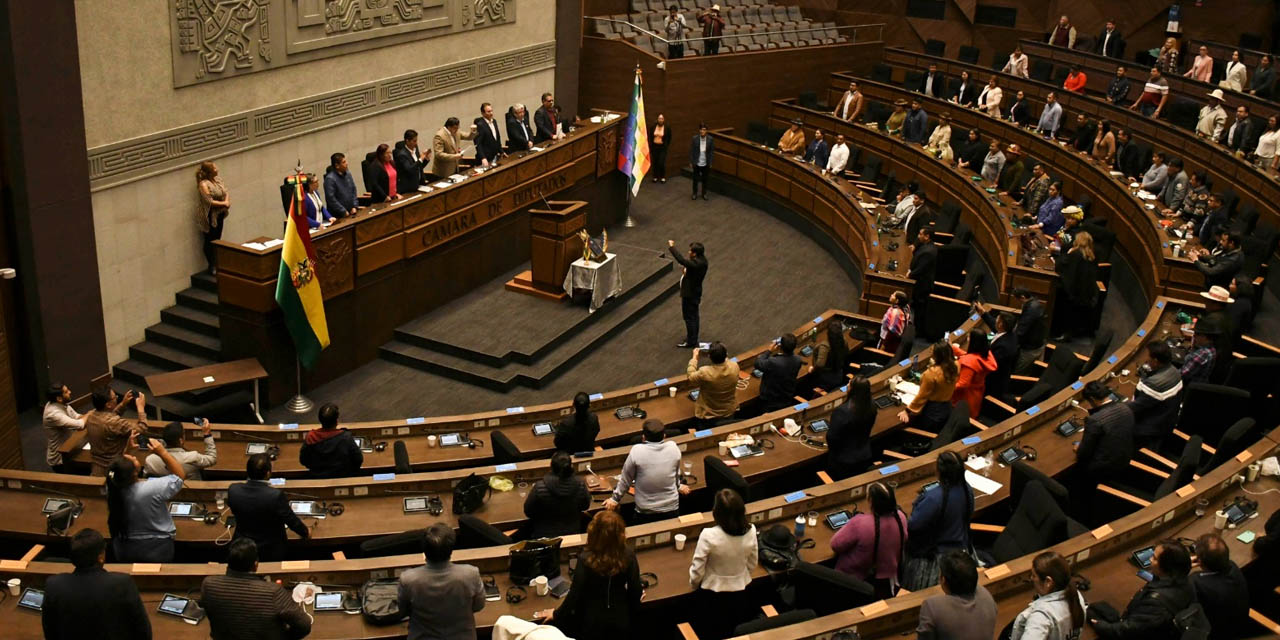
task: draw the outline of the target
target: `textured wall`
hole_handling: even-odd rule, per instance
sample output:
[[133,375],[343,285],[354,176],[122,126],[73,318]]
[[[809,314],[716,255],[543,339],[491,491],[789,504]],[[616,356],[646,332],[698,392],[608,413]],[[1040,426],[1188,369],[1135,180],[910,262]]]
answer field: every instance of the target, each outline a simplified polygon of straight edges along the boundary
[[[277,186],[299,158],[308,169],[321,173],[332,151],[342,151],[357,160],[381,142],[394,143],[406,128],[416,128],[427,140],[449,115],[471,120],[480,102],[537,104],[539,94],[554,85],[553,59],[538,58],[503,66],[504,75],[478,75],[418,103],[382,105],[300,128],[296,134],[261,140],[202,153],[198,146],[183,149],[183,157],[137,178],[94,183],[93,204],[109,359],[115,363],[127,358],[127,346],[143,339],[144,328],[159,321],[159,310],[174,303],[173,294],[189,286],[188,277],[205,266],[194,222],[196,200],[193,161],[206,155],[216,160],[233,200],[224,238],[234,241],[280,236],[282,216]],[[198,125],[307,98],[345,90],[425,70],[454,66],[474,58],[493,59],[508,51],[540,49],[554,40],[554,0],[521,0],[518,23],[386,47],[174,89],[170,53],[169,12],[166,0],[107,1],[76,0],[88,153],[139,140],[159,139]],[[357,169],[357,186],[364,188]]]

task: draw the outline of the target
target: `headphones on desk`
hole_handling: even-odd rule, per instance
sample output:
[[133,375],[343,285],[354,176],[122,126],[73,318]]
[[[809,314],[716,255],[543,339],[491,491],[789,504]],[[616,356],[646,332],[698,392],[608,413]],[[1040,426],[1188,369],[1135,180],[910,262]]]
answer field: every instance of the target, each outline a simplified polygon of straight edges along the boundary
[[342,503],[336,502],[328,503],[325,509],[328,515],[335,517],[340,516],[345,512],[345,507]]
[[1038,453],[1036,449],[1029,445],[1022,445],[1021,448],[1025,451],[1026,460],[1030,461],[1034,461],[1038,458]]
[[381,441],[373,444],[373,450],[376,452],[384,452],[388,446],[386,441]]
[[513,585],[507,589],[505,597],[507,602],[513,604],[517,604],[523,601],[527,598],[527,588],[519,585]]
[[648,589],[657,586],[659,582],[658,576],[654,573],[650,572],[644,572],[640,574],[640,580],[642,589]]

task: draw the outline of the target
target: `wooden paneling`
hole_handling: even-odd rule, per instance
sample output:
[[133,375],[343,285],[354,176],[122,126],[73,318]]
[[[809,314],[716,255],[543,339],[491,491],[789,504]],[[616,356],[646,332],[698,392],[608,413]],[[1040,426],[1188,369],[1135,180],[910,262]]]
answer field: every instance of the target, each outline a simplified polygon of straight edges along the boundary
[[[19,429],[14,394],[14,381],[10,366],[9,335],[3,323],[0,323],[0,468],[23,469],[22,444]],[[0,318],[4,315],[3,301],[0,299]]]

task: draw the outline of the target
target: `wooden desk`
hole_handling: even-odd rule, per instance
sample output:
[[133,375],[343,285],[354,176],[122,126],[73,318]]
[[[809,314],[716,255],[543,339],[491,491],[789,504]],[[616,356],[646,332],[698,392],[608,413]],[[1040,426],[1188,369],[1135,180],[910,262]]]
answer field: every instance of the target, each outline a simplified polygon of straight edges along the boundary
[[[256,358],[246,358],[240,360],[220,363],[178,371],[146,376],[145,382],[153,397],[158,398],[198,390],[209,389],[236,383],[252,381],[254,393],[253,411],[259,423],[264,422],[261,413],[259,381],[268,375]],[[163,421],[162,413],[159,405],[155,405],[158,421]]]
[[[446,187],[411,193],[394,202],[377,204],[310,235],[317,257],[316,272],[323,289],[331,344],[320,356],[314,369],[304,374],[304,386],[308,388],[335,378],[377,357],[377,348],[391,340],[395,328],[497,277],[530,259],[529,208],[542,205],[542,198],[591,201],[588,227],[596,228],[621,220],[623,190],[617,184],[616,160],[618,133],[626,118],[621,116],[605,123],[584,122],[564,139],[545,145],[543,152],[515,154],[495,168]],[[217,243],[220,333],[224,359],[257,357],[269,373],[267,397],[278,401],[293,392],[295,352],[274,299],[281,247],[258,250],[222,240]]]

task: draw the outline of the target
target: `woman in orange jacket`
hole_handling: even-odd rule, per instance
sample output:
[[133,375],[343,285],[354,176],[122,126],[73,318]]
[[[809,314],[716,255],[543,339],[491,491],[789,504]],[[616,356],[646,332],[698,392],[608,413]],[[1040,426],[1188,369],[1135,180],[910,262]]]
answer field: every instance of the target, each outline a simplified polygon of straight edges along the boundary
[[985,377],[996,370],[997,364],[994,355],[990,353],[987,334],[980,332],[970,332],[969,337],[968,352],[961,350],[958,346],[952,345],[953,352],[956,357],[959,368],[959,376],[952,399],[953,406],[962,401],[967,401],[971,418],[977,419],[985,392]]

